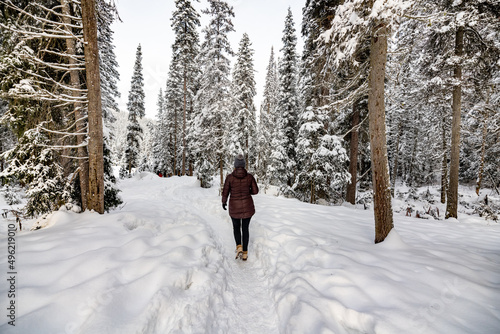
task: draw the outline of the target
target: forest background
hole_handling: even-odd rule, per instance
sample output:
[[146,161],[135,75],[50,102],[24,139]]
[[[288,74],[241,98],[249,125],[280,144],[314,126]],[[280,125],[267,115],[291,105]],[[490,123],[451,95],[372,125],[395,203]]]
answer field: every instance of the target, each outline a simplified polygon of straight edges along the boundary
[[[165,175],[196,175],[202,187],[211,187],[214,178],[222,178],[231,171],[234,154],[241,152],[263,188],[277,187],[281,195],[319,204],[368,202],[372,199],[357,195],[357,191],[371,189],[375,208],[376,242],[383,240],[392,226],[391,196],[397,196],[397,183],[413,188],[440,184],[442,204],[447,202],[446,217],[457,217],[459,183],[490,188],[497,193],[500,186],[499,95],[500,6],[498,1],[354,1],[308,0],[303,4],[300,28],[296,30],[292,11],[283,14],[282,45],[270,50],[260,108],[256,108],[255,52],[250,36],[244,32],[237,46],[230,44],[228,36],[234,33],[234,7],[227,1],[209,0],[200,12],[190,0],[176,0],[170,21],[174,36],[165,87],[158,92],[155,120],[142,121],[146,114],[142,47],[137,46],[125,113],[118,103],[118,65],[114,50],[112,24],[120,18],[114,1],[97,0],[95,5],[100,79],[100,101],[104,123],[104,141],[99,161],[104,179],[103,212],[119,205],[120,200],[111,166],[120,166],[120,177],[128,177],[137,171],[161,172]],[[97,136],[90,130],[94,85],[89,86],[89,60],[82,7],[87,1],[0,1],[1,50],[0,59],[2,181],[24,188],[28,202],[22,214],[31,217],[50,212],[69,202],[84,211],[88,206],[92,187],[88,170],[94,164],[90,150]],[[485,197],[480,214],[496,211]],[[303,52],[297,52],[298,37],[303,39]],[[16,197],[5,189],[6,196]]]

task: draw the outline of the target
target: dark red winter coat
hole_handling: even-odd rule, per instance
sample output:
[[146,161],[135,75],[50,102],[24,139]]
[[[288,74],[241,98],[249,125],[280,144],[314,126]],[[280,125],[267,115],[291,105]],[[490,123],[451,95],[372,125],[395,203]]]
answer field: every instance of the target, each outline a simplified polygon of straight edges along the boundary
[[248,173],[245,169],[240,167],[235,169],[231,174],[227,176],[224,185],[222,196],[222,203],[226,204],[229,195],[229,213],[230,217],[238,219],[251,218],[255,213],[255,209],[253,200],[251,195],[256,195],[259,190],[256,181],[252,174]]

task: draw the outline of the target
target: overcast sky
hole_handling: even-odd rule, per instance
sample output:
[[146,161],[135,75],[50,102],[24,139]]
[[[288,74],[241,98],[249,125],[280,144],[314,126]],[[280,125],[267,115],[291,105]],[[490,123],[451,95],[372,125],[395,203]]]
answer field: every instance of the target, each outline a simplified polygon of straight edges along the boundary
[[[170,19],[175,8],[174,0],[116,0],[120,17],[122,21],[113,23],[115,51],[119,66],[120,80],[118,87],[122,96],[118,101],[121,110],[126,111],[126,106],[137,46],[141,43],[143,55],[143,73],[145,81],[146,107],[146,117],[154,118],[157,112],[156,104],[160,87],[164,90],[166,82],[171,55],[171,46],[174,40]],[[257,95],[254,101],[258,111],[260,104],[265,81],[266,69],[270,55],[271,47],[274,46],[276,58],[282,46],[281,40],[283,33],[284,23],[288,7],[292,9],[298,41],[298,53],[302,51],[302,39],[300,33],[300,28],[302,17],[302,9],[306,0],[227,0],[234,8],[235,16],[232,21],[236,30],[228,35],[233,51],[237,52],[239,42],[245,32],[249,35],[254,51],[254,68],[256,72],[256,83]],[[201,31],[206,25],[207,19],[205,14],[201,14],[201,10],[208,7],[206,1],[197,2],[193,0],[193,5],[201,15],[200,42],[204,39]]]

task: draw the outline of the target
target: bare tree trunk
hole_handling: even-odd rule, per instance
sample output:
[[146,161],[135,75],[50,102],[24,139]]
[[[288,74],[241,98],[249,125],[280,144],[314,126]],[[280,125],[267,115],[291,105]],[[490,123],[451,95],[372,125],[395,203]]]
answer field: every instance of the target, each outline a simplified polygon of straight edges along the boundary
[[[414,134],[413,138],[414,140],[413,144],[411,157],[409,167],[407,178],[408,185],[411,187],[413,185],[413,181],[414,179],[412,175],[413,171],[413,167],[415,163],[418,144],[418,138],[417,140],[418,134],[418,127],[414,127]],[[417,119],[417,123],[418,125],[418,121]]]
[[397,133],[394,156],[394,161],[392,175],[392,185],[391,192],[393,198],[395,194],[398,166],[399,146],[401,134],[402,134],[402,125],[401,120],[399,120],[397,132]]
[[[88,163],[88,153],[86,147],[82,146],[87,132],[85,128],[85,112],[81,103],[75,102],[74,105],[74,112],[76,123],[76,130],[78,134],[76,137],[76,142],[78,147],[79,167],[79,176],[81,195],[82,210],[85,211],[87,207],[88,181],[89,170]],[[72,68],[70,70],[70,79],[71,85],[75,90],[72,91],[72,96],[76,97],[80,97],[80,93],[76,90],[81,88],[79,73],[79,70],[73,68],[77,66],[76,61],[72,56],[76,56],[76,44],[74,39],[68,38],[66,42],[67,51],[69,55],[68,61]],[[71,16],[69,0],[61,0],[63,17],[63,22],[68,25],[65,29],[70,30],[72,29],[68,26],[71,24],[70,14]]]
[[384,94],[385,90],[384,84],[387,53],[387,25],[383,22],[374,28],[374,32],[371,39],[370,56],[369,93],[368,99],[370,143],[374,198],[375,234],[375,243],[383,242],[393,227],[393,217],[391,199],[391,188],[387,155]]
[[311,182],[311,193],[310,202],[311,204],[315,202],[315,192],[314,188],[315,190],[314,184],[315,186],[314,179],[312,179]]
[[350,155],[349,172],[351,175],[351,181],[349,185],[348,183],[346,194],[346,201],[354,205],[355,205],[356,201],[356,195],[357,173],[358,154],[359,138],[359,131],[358,127],[360,120],[359,101],[353,102],[352,126],[352,130],[350,134]]
[[183,100],[183,137],[182,135],[183,142],[182,163],[182,175],[186,175],[186,124],[187,102],[187,78],[186,69],[184,69],[183,82],[184,99]]
[[[457,218],[458,204],[458,178],[459,170],[460,148],[460,134],[461,112],[461,83],[453,87],[453,100],[452,105],[453,115],[452,120],[451,147],[450,176],[446,212],[446,218]],[[464,43],[464,27],[462,26],[457,28],[456,37],[455,54],[459,59],[463,55]],[[462,68],[460,64],[455,64],[454,76],[456,81],[459,82],[462,80]]]
[[103,155],[103,126],[101,100],[99,64],[99,54],[97,40],[97,26],[94,0],[82,0],[82,18],[85,44],[84,51],[85,55],[86,73],[88,93],[88,115],[89,137],[88,147],[89,159],[89,185],[87,201],[87,208],[102,214],[104,213],[104,178]]
[[220,171],[220,191],[219,195],[222,195],[222,192],[224,184],[223,167],[223,157],[221,156],[219,161]]
[[[444,115],[443,117],[442,122],[442,150],[443,154],[441,172],[441,203],[446,203],[447,178],[448,178],[447,174],[448,166],[447,162],[447,158],[446,127],[445,117]],[[443,110],[443,115],[445,114]]]
[[481,186],[483,178],[485,161],[486,145],[486,140],[488,132],[488,120],[489,116],[487,110],[485,110],[484,115],[483,123],[482,138],[481,151],[480,164],[477,181],[476,189],[476,193],[479,197],[479,193]]
[[173,163],[174,175],[178,175],[177,168],[177,150],[178,142],[177,135],[178,131],[177,116],[177,110],[178,109],[174,108],[174,142],[173,159],[174,157]]

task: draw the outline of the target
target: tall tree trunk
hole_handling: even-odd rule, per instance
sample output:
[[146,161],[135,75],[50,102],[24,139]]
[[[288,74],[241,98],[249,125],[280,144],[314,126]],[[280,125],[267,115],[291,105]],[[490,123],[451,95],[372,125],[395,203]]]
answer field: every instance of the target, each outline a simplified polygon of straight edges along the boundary
[[[89,172],[88,161],[88,153],[86,147],[82,146],[87,132],[85,128],[85,112],[81,103],[75,102],[74,105],[74,112],[76,123],[76,130],[77,132],[76,141],[78,148],[79,179],[80,183],[82,209],[84,212],[87,207],[88,181]],[[80,98],[80,92],[78,91],[81,87],[79,74],[79,70],[75,69],[77,60],[72,57],[76,55],[76,44],[74,39],[68,38],[66,41],[67,52],[69,56],[68,61],[71,67],[70,72],[70,79],[71,87],[75,89],[72,92],[72,96],[76,98]],[[71,22],[70,14],[71,15],[69,0],[61,0],[63,17],[63,22],[67,25],[65,29],[71,32],[70,26]]]
[[183,142],[182,163],[182,175],[186,175],[186,135],[187,137],[186,130],[186,124],[187,102],[187,75],[186,70],[184,67],[183,80],[183,92],[184,97],[183,102],[183,129],[182,134],[183,132],[182,138]]
[[352,126],[352,130],[350,134],[350,153],[349,172],[351,175],[351,181],[347,188],[346,197],[346,201],[354,205],[355,205],[356,201],[356,195],[357,173],[358,154],[359,138],[359,131],[358,127],[360,120],[359,101],[353,102]]
[[220,174],[220,188],[219,195],[222,195],[222,192],[224,184],[223,167],[224,163],[223,162],[223,156],[220,156],[219,160]]
[[89,182],[87,202],[87,208],[102,214],[104,213],[104,178],[103,155],[103,126],[100,83],[99,60],[99,53],[97,41],[97,28],[95,6],[95,0],[82,0],[82,17],[85,45],[84,49],[86,70],[86,74],[88,93],[88,116],[89,138],[88,144],[89,162]]
[[[453,115],[452,119],[451,146],[450,175],[446,212],[446,218],[457,218],[458,204],[458,178],[459,170],[460,148],[460,134],[461,112],[461,93],[462,67],[460,63],[455,65],[454,76],[455,80],[460,83],[454,86],[453,91],[453,98],[452,107]],[[456,36],[455,55],[461,60],[464,48],[464,26],[459,26],[456,32]]]
[[394,156],[394,161],[392,175],[392,184],[391,193],[393,198],[395,194],[396,183],[397,177],[398,166],[399,148],[400,138],[402,134],[402,122],[403,121],[399,120],[397,132],[397,133]]
[[178,118],[177,114],[177,110],[178,109],[174,108],[174,138],[173,161],[173,165],[174,175],[178,175],[177,168],[177,153],[178,147],[177,149],[178,144],[177,133],[178,133],[178,129],[177,118]]
[[[413,174],[413,167],[415,163],[416,159],[416,154],[418,146],[418,138],[417,140],[418,134],[418,126],[414,126],[413,144],[412,151],[410,161],[407,177],[407,181],[409,186],[413,186],[413,182],[414,178],[412,174]],[[418,116],[417,123],[418,124],[419,122],[419,118]]]
[[[482,135],[481,151],[480,164],[478,174],[476,189],[476,193],[479,197],[479,193],[481,186],[483,178],[485,161],[486,145],[486,140],[488,132],[488,122],[489,114],[488,116],[488,111],[487,108],[484,112],[483,126]],[[487,104],[489,104],[489,97],[488,100]]]
[[311,181],[311,191],[310,204],[315,203],[315,186],[314,177]]
[[369,93],[368,99],[369,117],[370,147],[371,151],[372,176],[374,193],[375,238],[375,243],[383,242],[393,227],[393,217],[391,199],[391,188],[387,155],[384,94],[385,90],[384,84],[387,53],[387,37],[388,31],[385,23],[383,22],[374,28],[373,35],[371,39],[370,56]]
[[[447,177],[448,179],[447,173],[448,169],[447,158],[446,126],[445,117],[446,116],[443,116],[442,123],[442,151],[443,155],[442,159],[441,176],[441,203],[446,203]],[[444,111],[443,110],[443,115],[444,115]]]

